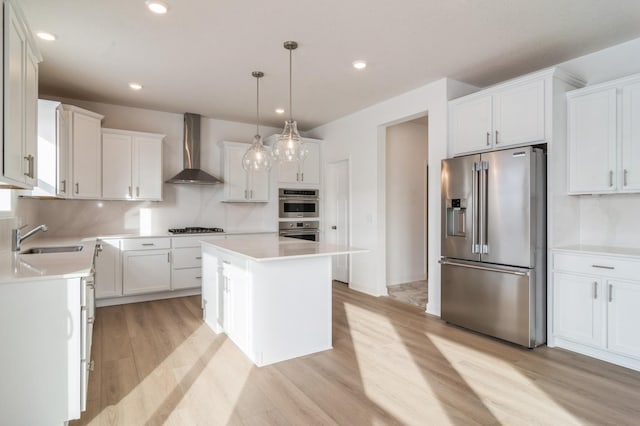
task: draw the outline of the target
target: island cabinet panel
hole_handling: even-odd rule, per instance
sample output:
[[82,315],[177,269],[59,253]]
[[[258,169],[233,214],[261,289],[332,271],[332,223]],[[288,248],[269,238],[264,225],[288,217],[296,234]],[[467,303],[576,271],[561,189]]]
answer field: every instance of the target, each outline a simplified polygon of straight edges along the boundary
[[331,348],[331,256],[326,256],[297,259],[278,259],[266,261],[257,261],[203,244],[203,305],[205,322],[217,333],[224,332],[256,365],[261,366],[317,352]]

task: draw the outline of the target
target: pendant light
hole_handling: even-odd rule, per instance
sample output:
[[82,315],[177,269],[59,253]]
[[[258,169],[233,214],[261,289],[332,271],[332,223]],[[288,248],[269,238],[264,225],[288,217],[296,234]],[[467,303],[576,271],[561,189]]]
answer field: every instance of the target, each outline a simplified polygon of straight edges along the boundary
[[259,81],[264,75],[264,73],[260,71],[254,71],[251,75],[256,78],[256,131],[253,142],[244,155],[242,161],[243,168],[247,171],[270,171],[272,164],[272,159],[271,154],[267,148],[263,144],[259,126],[260,125],[259,104]]
[[289,109],[290,115],[289,120],[285,121],[285,126],[274,147],[272,152],[274,157],[279,162],[299,162],[304,160],[305,152],[303,148],[303,142],[297,129],[297,123],[293,120],[292,107],[292,51],[299,47],[296,41],[285,41],[283,47],[289,51]]

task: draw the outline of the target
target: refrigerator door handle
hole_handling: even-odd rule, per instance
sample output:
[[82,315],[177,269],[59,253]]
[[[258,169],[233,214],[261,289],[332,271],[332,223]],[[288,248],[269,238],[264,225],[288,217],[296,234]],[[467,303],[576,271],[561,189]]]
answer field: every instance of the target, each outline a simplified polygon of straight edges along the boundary
[[480,184],[480,195],[479,193],[480,202],[479,215],[480,213],[479,224],[479,251],[482,255],[488,253],[487,223],[487,205],[488,183],[488,172],[489,164],[487,161],[483,161],[479,164]]
[[521,276],[526,276],[530,274],[528,272],[524,272],[505,269],[491,268],[491,267],[472,265],[464,263],[458,263],[445,260],[440,260],[439,263],[443,265],[459,266],[462,267],[481,270],[493,272],[505,273],[510,274]]
[[478,207],[477,196],[478,198],[478,163],[474,161],[472,168],[472,231],[472,241],[471,254],[479,253],[479,248],[477,236],[477,229]]

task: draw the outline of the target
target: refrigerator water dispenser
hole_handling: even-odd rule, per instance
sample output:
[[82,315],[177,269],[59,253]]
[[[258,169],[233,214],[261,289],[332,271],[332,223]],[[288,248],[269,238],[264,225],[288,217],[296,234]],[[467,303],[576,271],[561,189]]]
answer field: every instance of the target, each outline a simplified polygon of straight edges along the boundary
[[466,237],[465,223],[466,221],[467,199],[447,199],[446,212],[446,233],[447,237]]

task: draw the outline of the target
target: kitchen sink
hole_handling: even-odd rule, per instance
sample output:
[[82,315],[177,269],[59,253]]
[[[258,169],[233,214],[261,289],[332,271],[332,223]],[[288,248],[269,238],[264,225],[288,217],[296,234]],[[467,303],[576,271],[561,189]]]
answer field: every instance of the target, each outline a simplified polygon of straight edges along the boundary
[[27,250],[21,252],[21,254],[39,254],[54,253],[77,252],[81,251],[83,249],[83,245],[73,245],[71,246],[61,246],[39,247],[34,247]]

